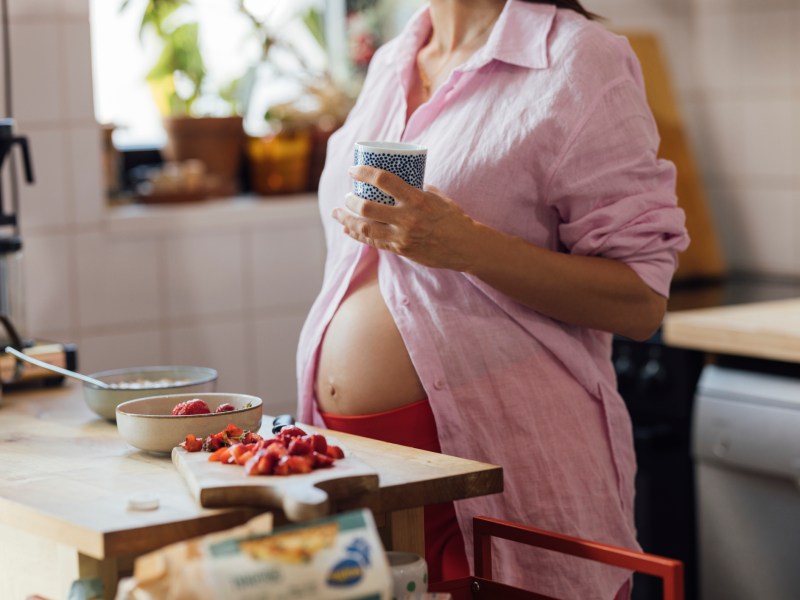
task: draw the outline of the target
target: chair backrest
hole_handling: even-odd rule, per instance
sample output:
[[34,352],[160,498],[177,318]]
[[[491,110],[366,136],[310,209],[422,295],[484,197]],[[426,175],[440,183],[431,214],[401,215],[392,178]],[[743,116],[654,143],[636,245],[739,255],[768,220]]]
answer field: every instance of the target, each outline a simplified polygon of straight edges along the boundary
[[[663,580],[663,600],[684,600],[684,580],[683,565],[681,561],[581,539],[483,516],[473,518],[473,530],[475,565],[475,576],[477,580],[492,581],[492,567],[491,538],[495,537],[587,559],[637,572],[659,577]],[[520,591],[519,598],[543,598],[538,595]],[[504,598],[512,598],[504,594]]]

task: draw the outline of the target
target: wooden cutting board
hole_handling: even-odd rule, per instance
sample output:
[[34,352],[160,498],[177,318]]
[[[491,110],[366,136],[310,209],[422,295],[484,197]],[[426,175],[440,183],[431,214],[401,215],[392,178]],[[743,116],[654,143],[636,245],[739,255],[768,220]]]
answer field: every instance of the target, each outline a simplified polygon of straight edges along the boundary
[[172,451],[172,461],[201,506],[211,508],[238,506],[253,506],[281,509],[290,521],[300,522],[321,517],[330,513],[331,501],[353,497],[377,490],[379,481],[377,472],[344,448],[345,458],[337,460],[331,468],[318,469],[310,473],[285,476],[247,476],[241,466],[208,461],[209,452],[188,452],[179,446]]

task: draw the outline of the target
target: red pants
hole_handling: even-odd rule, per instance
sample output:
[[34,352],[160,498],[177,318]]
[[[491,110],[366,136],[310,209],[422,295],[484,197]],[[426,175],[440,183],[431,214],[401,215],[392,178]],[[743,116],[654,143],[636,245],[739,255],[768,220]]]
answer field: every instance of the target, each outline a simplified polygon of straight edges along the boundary
[[[426,399],[392,410],[368,415],[344,416],[320,413],[329,429],[435,452],[441,452],[434,416],[428,400]],[[425,556],[428,566],[428,577],[430,584],[470,576],[463,537],[457,522],[453,502],[424,506]]]

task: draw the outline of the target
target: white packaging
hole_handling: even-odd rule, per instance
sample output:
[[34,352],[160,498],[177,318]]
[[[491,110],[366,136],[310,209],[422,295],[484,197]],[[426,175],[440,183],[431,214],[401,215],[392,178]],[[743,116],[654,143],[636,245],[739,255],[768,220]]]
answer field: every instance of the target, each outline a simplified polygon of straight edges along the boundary
[[253,535],[219,541],[210,540],[202,545],[203,571],[210,588],[210,597],[234,600],[391,600],[391,577],[386,556],[371,513],[365,509],[329,517],[311,522],[278,528],[269,534]]

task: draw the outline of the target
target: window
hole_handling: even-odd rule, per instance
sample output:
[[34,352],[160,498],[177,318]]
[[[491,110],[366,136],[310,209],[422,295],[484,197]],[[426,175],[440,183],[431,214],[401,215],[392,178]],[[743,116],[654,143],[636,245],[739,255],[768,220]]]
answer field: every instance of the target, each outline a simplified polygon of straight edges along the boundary
[[[300,17],[308,9],[325,7],[325,0],[243,1],[241,8],[239,0],[191,0],[169,17],[173,24],[194,21],[198,24],[198,43],[207,72],[201,96],[192,108],[197,114],[220,115],[231,109],[215,92],[232,81],[248,76],[254,79],[245,116],[245,128],[256,136],[264,131],[263,114],[270,104],[287,101],[298,94],[297,83],[289,74],[298,70],[297,58],[283,48],[275,47],[270,52],[270,65],[259,65],[261,45],[250,15],[258,20],[271,32],[279,32],[281,36],[311,68],[323,68],[328,58]],[[158,59],[163,45],[151,30],[140,38],[139,29],[144,10],[151,0],[130,0],[123,6],[123,0],[91,0],[91,15],[95,110],[98,122],[116,125],[115,144],[122,147],[143,145],[160,146],[164,141],[164,133],[160,123],[161,115],[145,77]]]

